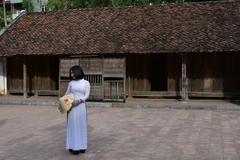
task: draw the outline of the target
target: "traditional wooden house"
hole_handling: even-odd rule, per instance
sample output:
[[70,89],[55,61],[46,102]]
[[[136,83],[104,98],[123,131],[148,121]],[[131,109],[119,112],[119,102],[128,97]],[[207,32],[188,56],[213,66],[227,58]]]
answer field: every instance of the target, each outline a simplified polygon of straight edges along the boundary
[[27,14],[18,19],[0,38],[0,55],[7,58],[7,94],[62,95],[67,86],[69,69],[72,65],[81,64],[92,87],[91,100],[124,100],[128,97],[178,97],[184,99],[196,97],[208,97],[239,98],[240,92],[240,2],[235,2],[217,2],[189,3],[152,6],[94,9],[79,9],[64,11]]

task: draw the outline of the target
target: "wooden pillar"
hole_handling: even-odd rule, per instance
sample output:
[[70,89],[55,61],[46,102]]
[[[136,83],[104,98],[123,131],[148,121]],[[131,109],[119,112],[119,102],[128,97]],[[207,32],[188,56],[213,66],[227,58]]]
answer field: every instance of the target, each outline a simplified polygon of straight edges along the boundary
[[59,62],[58,67],[59,65],[58,76],[58,97],[59,97],[63,96],[61,94],[61,84],[62,86],[61,81],[61,59],[62,58],[58,57],[59,61],[57,62]]
[[181,97],[183,101],[187,101],[188,99],[188,85],[187,70],[187,55],[183,54],[181,56],[182,62],[181,64],[182,68],[181,66],[182,70],[181,68],[182,73],[181,76],[182,74],[181,79]]
[[123,94],[124,96],[123,101],[126,102],[126,62],[127,64],[126,60],[126,56],[123,57],[124,62],[123,71],[124,76],[123,77]]
[[27,98],[27,69],[25,57],[24,56],[23,63],[23,94],[24,98]]
[[131,83],[131,77],[132,76],[128,75],[128,98],[132,97]]
[[105,58],[102,54],[101,58],[102,66],[101,70],[102,72],[102,100],[104,100],[105,96],[105,87],[104,74],[105,76],[104,69],[104,58]]
[[3,59],[4,67],[4,94],[7,95],[7,58],[3,58],[4,60]]
[[128,55],[130,56],[127,56],[125,60],[126,60],[125,66],[126,74],[128,71],[128,79],[127,77],[128,83],[127,81],[128,85],[128,98],[132,98],[133,86],[133,67],[134,65],[133,60],[134,60],[132,56]]

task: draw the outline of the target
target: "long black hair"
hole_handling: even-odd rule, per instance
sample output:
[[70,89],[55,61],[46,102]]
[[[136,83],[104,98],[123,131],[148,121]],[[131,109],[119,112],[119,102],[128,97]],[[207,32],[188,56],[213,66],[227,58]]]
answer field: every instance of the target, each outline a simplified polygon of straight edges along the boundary
[[[79,65],[74,65],[76,66],[73,66],[70,68],[69,75],[70,80],[78,80],[83,79],[85,75],[82,69]],[[73,74],[73,76],[71,75]],[[72,71],[72,74],[71,73]]]

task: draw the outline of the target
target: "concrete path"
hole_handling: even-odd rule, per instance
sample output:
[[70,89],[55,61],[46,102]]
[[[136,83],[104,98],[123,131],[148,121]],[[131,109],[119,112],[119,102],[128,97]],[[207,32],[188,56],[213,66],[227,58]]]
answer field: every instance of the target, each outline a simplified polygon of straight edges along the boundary
[[[212,110],[233,111],[240,111],[240,100],[235,100],[213,99],[191,99],[186,102],[181,101],[176,99],[160,99],[140,98],[128,98],[125,103],[121,102],[95,102],[91,101],[87,102],[89,107],[120,108],[152,108],[173,109],[197,109]],[[20,105],[41,106],[58,106],[58,97],[49,97],[45,96],[41,97],[32,97],[24,98],[21,96],[0,96],[0,105]]]
[[240,160],[240,111],[199,110],[159,109],[153,108],[149,109],[119,108],[88,108],[88,124],[89,146],[86,154],[72,155],[65,150],[66,116],[58,112],[57,107],[49,106],[36,106],[0,105],[0,160],[98,160]]

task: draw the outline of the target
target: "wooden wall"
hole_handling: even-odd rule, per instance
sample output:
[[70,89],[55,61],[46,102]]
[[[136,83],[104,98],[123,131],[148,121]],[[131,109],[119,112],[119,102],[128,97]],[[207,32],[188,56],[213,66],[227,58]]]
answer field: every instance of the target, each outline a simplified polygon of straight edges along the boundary
[[188,56],[188,66],[187,71],[188,69],[189,86],[190,96],[217,97],[232,97],[239,96],[240,90],[240,54],[233,54],[229,53],[223,54],[215,54],[213,53],[211,54],[192,55]]
[[126,88],[129,96],[142,96],[151,97],[172,96],[177,96],[176,91],[179,91],[179,86],[180,82],[179,82],[181,74],[181,59],[180,55],[155,54],[148,54],[144,55],[135,55],[127,56],[127,80],[128,82]]
[[11,57],[7,58],[7,90],[10,91],[22,91],[23,89],[23,58],[19,57]]
[[126,73],[128,78],[131,77],[131,90],[140,91],[149,91],[151,90],[150,77],[150,65],[149,60],[150,62],[149,56],[145,55],[134,55],[132,56],[128,56],[126,65],[127,63],[126,69],[127,67]]
[[[87,57],[62,58],[60,62],[61,67],[59,69],[59,58],[46,56],[26,56],[25,58],[16,56],[7,58],[7,88],[10,93],[23,93],[23,63],[27,63],[27,91],[33,93],[43,91],[60,91],[60,96],[64,93],[69,80],[69,68],[74,65],[79,64],[82,66],[86,74],[86,79],[90,81],[92,89],[91,98],[95,100],[104,100],[125,99],[125,93],[130,96],[178,96],[181,89],[181,55],[177,54],[138,54],[126,56],[126,64],[124,57],[95,56]],[[211,53],[187,54],[187,66],[188,88],[190,98],[195,97],[240,97],[240,55],[231,53],[219,54]],[[59,70],[60,72],[60,87],[59,84]]]
[[167,56],[168,66],[168,83],[167,85],[168,91],[175,91],[179,92],[180,91],[180,87],[181,71],[181,55],[174,54],[170,54]]
[[58,95],[58,80],[59,62],[58,57],[48,56],[33,56],[19,57],[15,56],[17,57],[9,57],[7,60],[7,78],[8,92],[11,93],[22,93],[23,91],[23,63],[26,63],[27,69],[27,89],[28,93],[36,94],[39,95],[43,94],[47,94],[52,95],[50,94]]
[[74,65],[80,65],[85,73],[85,79],[89,81],[91,86],[90,96],[89,98],[90,100],[119,101],[125,101],[126,96],[125,95],[125,57],[95,56],[81,56],[79,57],[65,58],[61,58],[60,63],[60,95],[63,95],[65,93],[69,80],[69,69]]
[[[187,68],[188,88],[189,96],[190,98],[199,97],[225,97],[229,98],[236,97],[240,97],[240,55],[227,53],[223,54],[205,53],[197,54],[187,54]],[[177,54],[147,54],[145,55],[132,55],[127,57],[127,93],[133,96],[159,97],[164,96],[180,96],[181,88],[181,55]],[[159,83],[159,86],[156,85],[156,82]],[[155,83],[155,86],[152,85]]]

